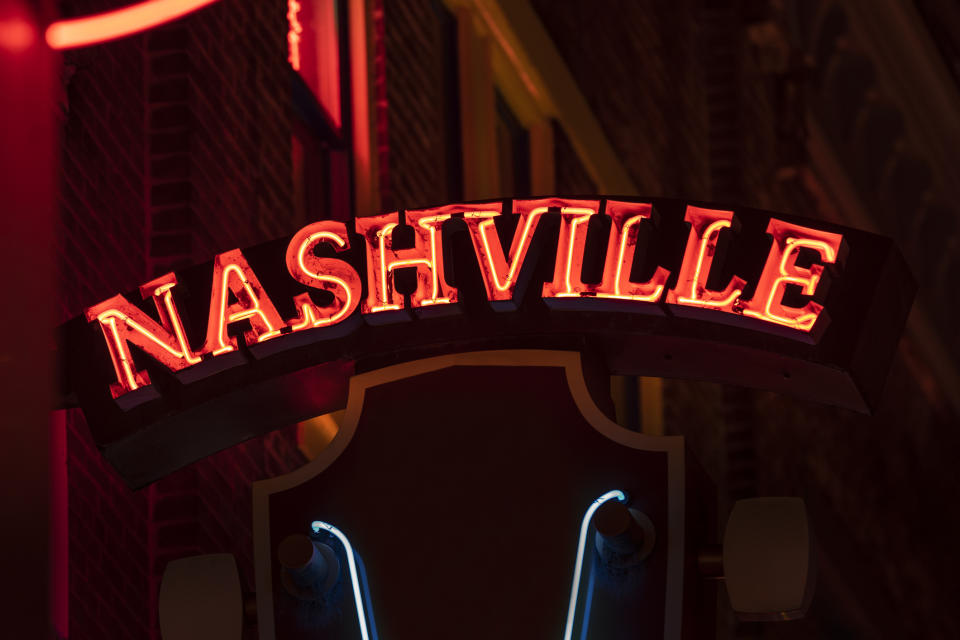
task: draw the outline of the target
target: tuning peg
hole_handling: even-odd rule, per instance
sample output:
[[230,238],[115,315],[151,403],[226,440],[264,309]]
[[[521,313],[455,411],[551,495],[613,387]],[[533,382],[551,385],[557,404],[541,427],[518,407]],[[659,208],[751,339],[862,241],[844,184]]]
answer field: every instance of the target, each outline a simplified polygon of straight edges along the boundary
[[810,527],[803,499],[778,497],[738,500],[729,515],[721,552],[710,550],[700,554],[699,563],[702,572],[709,577],[723,576],[732,607],[740,619],[754,621],[790,620],[804,617],[812,598],[815,580],[815,558]]
[[232,554],[210,554],[177,559],[169,562],[165,568],[160,587],[158,607],[160,629],[163,640],[241,640],[243,624],[243,599],[237,566]]
[[340,566],[336,553],[327,545],[313,540],[301,533],[287,536],[281,543],[278,550],[279,561],[284,570],[281,581],[285,589],[292,595],[302,600],[318,601],[333,588],[339,576]]
[[656,536],[653,524],[645,514],[635,509],[631,509],[624,503],[614,500],[610,500],[601,505],[593,517],[593,523],[597,533],[596,545],[601,558],[609,565],[625,567],[640,563],[649,555],[653,548]]

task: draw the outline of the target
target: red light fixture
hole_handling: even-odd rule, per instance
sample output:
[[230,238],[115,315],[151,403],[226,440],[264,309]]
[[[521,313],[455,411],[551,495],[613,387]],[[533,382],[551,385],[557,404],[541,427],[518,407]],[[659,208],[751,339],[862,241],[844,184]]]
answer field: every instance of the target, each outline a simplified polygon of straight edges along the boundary
[[49,46],[54,49],[65,49],[86,46],[116,39],[143,31],[174,20],[213,3],[218,0],[146,0],[126,7],[98,14],[54,22],[47,28],[45,37]]

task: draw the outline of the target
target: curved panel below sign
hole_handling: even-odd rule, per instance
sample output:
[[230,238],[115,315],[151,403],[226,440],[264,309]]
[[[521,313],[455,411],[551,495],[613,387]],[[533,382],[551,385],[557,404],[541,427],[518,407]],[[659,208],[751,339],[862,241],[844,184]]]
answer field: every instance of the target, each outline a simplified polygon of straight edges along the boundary
[[[264,640],[276,638],[276,580],[272,561],[276,538],[286,535],[286,531],[271,531],[277,527],[277,500],[281,498],[281,521],[291,524],[290,503],[313,517],[304,518],[303,528],[308,527],[312,519],[325,517],[314,504],[301,505],[304,500],[314,503],[330,499],[329,491],[323,490],[324,472],[332,469],[353,444],[368,408],[365,404],[366,397],[374,391],[454,367],[475,369],[528,367],[562,369],[568,392],[579,416],[570,416],[572,425],[581,420],[602,436],[608,451],[635,451],[639,455],[664,456],[666,474],[662,479],[667,501],[665,534],[662,539],[666,544],[663,625],[663,638],[679,639],[683,616],[684,584],[684,552],[688,545],[685,535],[688,485],[685,480],[688,472],[683,438],[679,436],[651,436],[626,430],[612,421],[593,401],[578,353],[540,350],[501,350],[457,354],[429,358],[387,367],[352,377],[346,412],[336,438],[314,460],[289,474],[255,483],[253,489],[254,535],[259,631]],[[570,577],[563,579],[555,618],[561,626],[566,613]],[[337,494],[349,494],[353,487],[343,483],[342,467],[334,481]],[[569,572],[569,551],[572,545],[562,546],[562,556],[555,560]],[[569,515],[578,525],[583,514],[581,505]],[[602,451],[589,449],[581,453],[586,459]],[[377,595],[378,609],[390,605]],[[370,538],[363,548],[372,557]],[[699,539],[708,527],[693,533]],[[356,469],[356,462],[348,461],[348,469]],[[378,623],[390,624],[386,614]],[[502,500],[515,500],[517,496],[505,495]],[[379,474],[383,470],[371,468],[368,473]],[[544,447],[566,447],[562,442]],[[371,463],[376,456],[371,454],[364,463]],[[410,418],[397,415],[398,422]],[[410,473],[425,473],[421,468]],[[578,531],[572,531],[573,541]],[[383,581],[374,579],[372,585]]]

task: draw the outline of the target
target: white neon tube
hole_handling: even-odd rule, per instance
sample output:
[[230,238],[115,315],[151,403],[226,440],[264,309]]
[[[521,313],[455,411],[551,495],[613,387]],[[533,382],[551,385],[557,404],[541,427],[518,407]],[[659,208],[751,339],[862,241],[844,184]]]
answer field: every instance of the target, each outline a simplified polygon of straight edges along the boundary
[[620,502],[626,502],[626,496],[624,492],[619,490],[613,490],[602,495],[591,503],[584,516],[581,524],[573,579],[564,636],[564,640],[571,640],[580,582],[581,581],[583,560],[590,522],[597,509],[606,502],[612,499],[616,499]]
[[347,537],[338,529],[334,526],[322,521],[315,521],[311,523],[311,527],[314,532],[318,533],[322,530],[331,533],[343,544],[348,563],[362,640],[370,640],[364,608],[362,595],[360,589],[356,561],[353,548]]

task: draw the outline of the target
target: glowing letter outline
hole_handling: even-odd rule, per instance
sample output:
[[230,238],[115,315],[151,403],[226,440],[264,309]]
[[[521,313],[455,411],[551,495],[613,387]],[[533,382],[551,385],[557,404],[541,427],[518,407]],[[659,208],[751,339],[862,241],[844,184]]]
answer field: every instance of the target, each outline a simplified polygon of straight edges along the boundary
[[310,287],[329,292],[334,298],[332,305],[318,307],[307,292],[293,298],[300,315],[289,323],[293,332],[337,324],[350,317],[359,305],[362,294],[362,286],[359,274],[347,262],[333,258],[321,258],[314,255],[311,249],[323,242],[332,244],[337,252],[347,251],[350,247],[346,224],[334,221],[320,221],[305,226],[294,235],[288,246],[285,259],[288,271],[295,280]]
[[604,211],[612,221],[603,274],[603,279],[599,287],[595,287],[595,297],[615,300],[654,303],[660,300],[671,272],[661,266],[657,267],[651,279],[643,283],[629,281],[641,224],[645,221],[655,221],[653,206],[648,203],[636,203],[608,200]]
[[581,227],[599,212],[599,200],[571,200],[562,202],[560,209],[561,218],[553,280],[544,284],[542,288],[542,297],[547,300],[551,298],[579,297],[589,287],[582,282],[583,257],[587,234],[585,229],[580,233]]
[[[825,269],[823,265],[813,264],[808,268],[796,266],[799,249],[810,249],[817,252],[821,261],[827,264],[835,264],[843,260],[846,249],[846,244],[841,234],[812,229],[771,218],[765,231],[774,238],[752,299],[744,304],[743,314],[747,316],[807,333],[813,334],[815,328],[822,330],[829,322],[829,316],[821,304],[814,300]],[[787,284],[800,286],[803,294],[812,298],[802,308],[783,307],[782,301]]]
[[[217,255],[214,260],[213,275],[207,331],[203,352],[216,356],[238,350],[237,340],[227,335],[227,325],[244,320],[249,320],[252,330],[244,333],[246,345],[251,346],[279,336],[285,324],[240,250],[234,249]],[[238,299],[228,307],[227,302],[230,292]],[[235,287],[234,281],[240,281]]]
[[[396,269],[415,267],[417,272],[417,288],[411,295],[410,307],[421,310],[426,307],[455,304],[458,300],[457,289],[447,283],[444,275],[442,243],[438,230],[441,224],[452,217],[451,207],[442,207],[433,209],[409,210],[404,212],[405,218],[414,231],[414,247],[406,249],[393,249],[392,242],[394,229],[399,225],[399,212],[355,219],[355,229],[365,238],[368,291],[367,297],[361,304],[361,312],[375,323],[381,320],[377,315],[386,312],[403,310],[405,306],[403,295],[396,290],[393,273]],[[382,318],[383,323],[406,317],[398,314],[389,314]]]
[[708,209],[689,205],[685,212],[684,220],[690,224],[690,230],[681,265],[676,286],[666,293],[665,301],[669,304],[703,308],[732,313],[736,313],[746,281],[735,275],[722,291],[713,291],[706,289],[720,232],[726,228],[736,231],[739,225],[732,211]]
[[504,252],[493,220],[502,214],[502,206],[485,210],[477,210],[464,213],[464,220],[468,228],[489,302],[494,310],[501,311],[516,310],[525,288],[522,276],[528,251],[541,216],[552,206],[560,206],[567,201],[560,199],[541,199],[537,200],[514,200],[513,213],[519,217],[508,254]]
[[[611,219],[601,283],[582,283],[578,278],[563,290],[548,297],[547,286],[557,287],[559,267],[555,268],[554,281],[544,286],[544,299],[550,307],[576,308],[562,304],[555,298],[579,298],[578,303],[583,304],[593,300],[616,301],[599,305],[608,310],[639,311],[662,314],[661,308],[656,304],[662,296],[671,272],[659,265],[648,282],[641,283],[630,281],[630,274],[640,233],[640,224],[645,220],[655,222],[653,207],[648,203],[637,203],[607,200],[604,207],[605,215]],[[579,264],[582,269],[583,256],[586,233],[576,238],[576,246],[568,245],[569,256],[579,255]],[[561,226],[558,256],[564,244],[564,226]],[[639,306],[625,303],[651,303]]]
[[116,400],[133,391],[147,387],[152,384],[146,370],[137,371],[128,344],[132,343],[172,372],[178,372],[200,362],[200,358],[190,349],[179,312],[172,297],[172,289],[177,283],[175,274],[171,272],[142,285],[139,290],[144,299],[152,297],[161,323],[155,321],[121,295],[114,296],[85,310],[85,316],[89,323],[97,320],[104,336],[118,382],[110,385],[111,396]]

